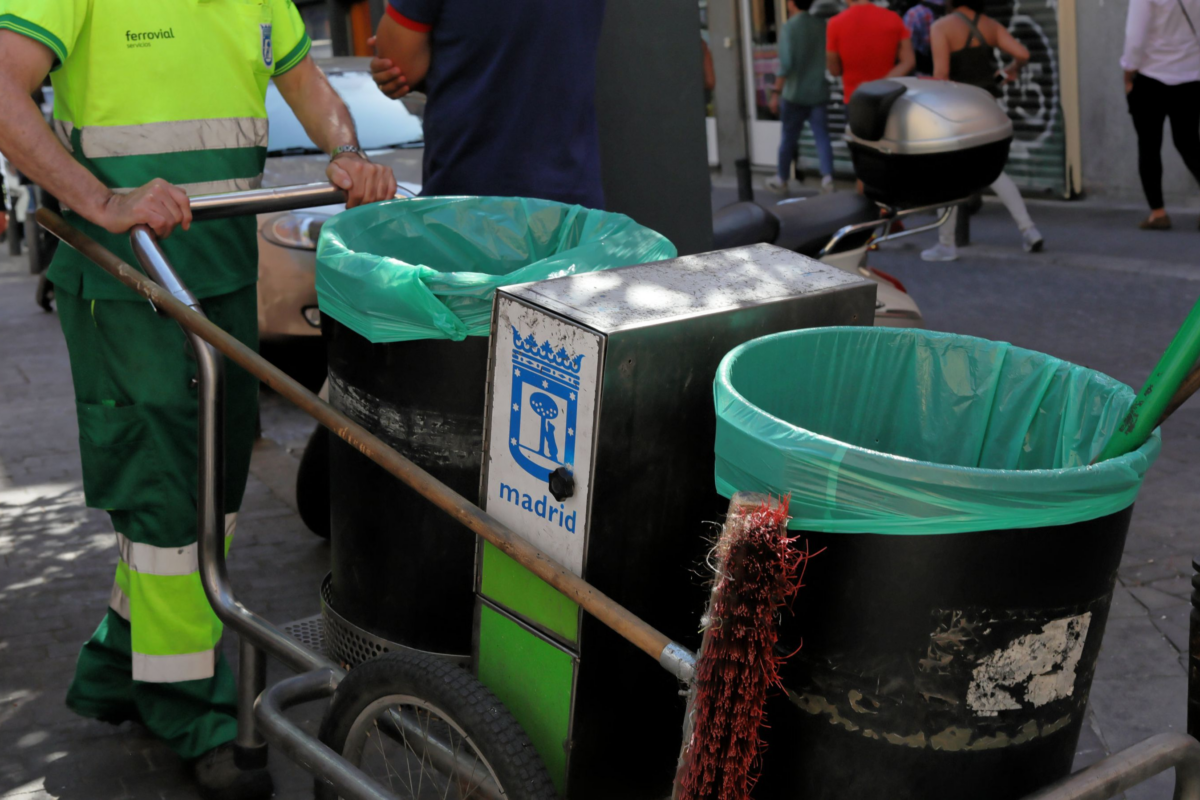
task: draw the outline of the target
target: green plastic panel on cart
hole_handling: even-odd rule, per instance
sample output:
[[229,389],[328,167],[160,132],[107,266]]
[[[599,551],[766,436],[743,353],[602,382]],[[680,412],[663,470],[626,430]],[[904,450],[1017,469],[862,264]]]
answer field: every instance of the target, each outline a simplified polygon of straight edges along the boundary
[[479,680],[501,700],[525,731],[545,764],[559,794],[564,793],[575,665],[574,657],[560,647],[485,604],[481,604],[480,613],[477,670]]
[[570,642],[578,643],[579,606],[492,545],[485,542],[482,563],[481,593],[491,600]]

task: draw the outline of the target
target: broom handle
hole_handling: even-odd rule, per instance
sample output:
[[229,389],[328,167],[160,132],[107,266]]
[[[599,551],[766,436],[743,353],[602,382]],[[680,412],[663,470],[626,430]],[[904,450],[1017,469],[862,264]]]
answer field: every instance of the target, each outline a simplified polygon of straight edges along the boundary
[[1171,399],[1169,404],[1158,421],[1159,427],[1192,396],[1200,387],[1200,365],[1192,370]]
[[1198,300],[1180,328],[1153,372],[1145,383],[1118,429],[1108,441],[1097,461],[1103,461],[1132,452],[1143,445],[1163,419],[1178,406],[1171,403],[1200,356],[1200,300]]

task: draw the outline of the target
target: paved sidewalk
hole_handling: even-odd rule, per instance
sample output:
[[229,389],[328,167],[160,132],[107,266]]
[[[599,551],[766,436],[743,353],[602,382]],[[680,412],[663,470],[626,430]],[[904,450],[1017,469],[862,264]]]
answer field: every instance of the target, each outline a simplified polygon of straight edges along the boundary
[[[90,635],[106,609],[116,561],[115,543],[106,514],[83,506],[75,414],[66,350],[55,315],[45,313],[33,303],[35,281],[25,271],[25,264],[3,255],[0,259],[0,798],[15,800],[99,800],[198,797],[177,757],[138,726],[128,723],[117,727],[78,718],[66,709],[63,699],[80,645]],[[263,401],[264,438],[257,445],[230,565],[232,583],[245,604],[278,624],[318,613],[318,583],[328,568],[328,547],[304,528],[294,510],[292,488],[299,453],[310,427],[303,415],[269,394]],[[311,797],[311,782],[305,773],[276,755],[271,765],[280,797]],[[311,723],[320,717],[318,707],[299,717]],[[236,665],[236,648],[227,636],[226,653]],[[287,674],[275,664],[269,678],[278,680]]]
[[[21,264],[0,255],[0,800],[196,797],[174,755],[133,726],[113,727],[77,719],[61,703],[80,643],[91,633],[107,601],[116,554],[106,515],[82,506],[75,419],[66,354],[56,319],[32,304],[34,283]],[[1048,253],[1032,259],[1018,250],[1016,233],[1001,206],[989,202],[973,224],[976,246],[953,264],[925,264],[917,256],[932,234],[903,241],[872,255],[872,263],[903,279],[934,328],[1006,340],[1101,369],[1135,386],[1143,380],[1200,290],[1200,234],[1188,228],[1164,235],[1130,231],[1138,212],[1039,203],[1032,210],[1048,241]],[[1077,760],[1080,766],[1162,731],[1184,728],[1187,631],[1190,557],[1200,553],[1196,522],[1200,519],[1200,401],[1194,401],[1167,426],[1163,455],[1150,474],[1136,509]],[[246,604],[278,624],[317,613],[317,582],[327,570],[328,548],[302,528],[289,491],[309,423],[276,397],[264,397],[264,439],[258,446],[231,564],[233,583]],[[304,773],[277,756],[271,762],[282,797],[308,797],[310,784]],[[1168,775],[1129,794],[1130,800],[1167,800],[1171,795]],[[306,713],[309,724],[319,716],[319,707]],[[273,667],[272,681],[285,674]]]

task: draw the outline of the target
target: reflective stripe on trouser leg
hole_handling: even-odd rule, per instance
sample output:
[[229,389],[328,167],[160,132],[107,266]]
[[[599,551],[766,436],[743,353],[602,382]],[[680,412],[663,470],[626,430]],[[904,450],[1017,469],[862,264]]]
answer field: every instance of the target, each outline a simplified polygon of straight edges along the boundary
[[[132,676],[134,680],[153,683],[168,683],[212,677],[216,646],[221,636],[221,624],[211,610],[199,579],[198,545],[194,544],[171,548],[161,548],[134,542],[118,532],[117,538],[120,557],[109,606],[123,619],[132,623],[136,618],[132,638]],[[236,512],[225,516],[225,549],[228,554],[236,524]]]

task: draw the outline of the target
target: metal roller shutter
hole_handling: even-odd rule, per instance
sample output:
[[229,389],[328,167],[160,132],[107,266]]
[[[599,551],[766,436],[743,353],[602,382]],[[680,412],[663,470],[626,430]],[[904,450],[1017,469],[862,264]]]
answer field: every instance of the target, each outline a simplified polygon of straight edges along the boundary
[[[1018,83],[1003,86],[1001,101],[1014,124],[1014,140],[1006,172],[1024,192],[1066,195],[1066,144],[1059,86],[1058,53],[1058,27],[1055,0],[987,0],[986,13],[1006,25],[1016,38],[1030,50],[1031,61],[1022,72]],[[842,137],[846,122],[846,111],[842,100],[840,79],[834,79],[831,85],[830,124],[835,160],[835,173],[840,177],[853,178],[853,170],[848,151]],[[801,140],[801,165],[806,171],[815,172],[817,168],[816,152],[810,129],[806,125]]]

